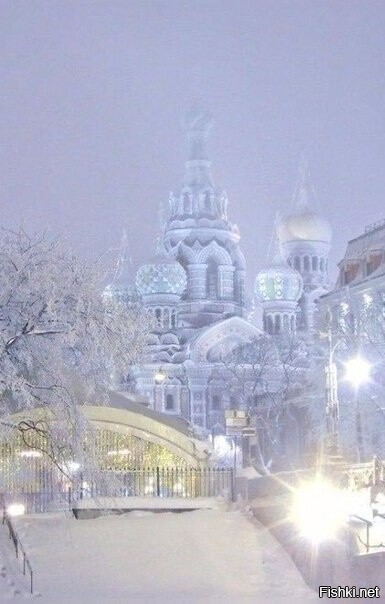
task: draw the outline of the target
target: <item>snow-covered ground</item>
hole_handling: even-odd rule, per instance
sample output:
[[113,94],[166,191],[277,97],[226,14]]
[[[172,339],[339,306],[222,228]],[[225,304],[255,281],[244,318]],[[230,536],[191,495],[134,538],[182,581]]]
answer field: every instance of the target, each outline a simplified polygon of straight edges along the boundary
[[[16,518],[17,530],[31,561],[35,574],[35,584],[40,604],[106,604],[157,603],[252,602],[256,604],[286,602],[299,604],[318,601],[317,595],[305,585],[299,573],[286,553],[265,529],[238,510],[227,510],[225,504],[218,504],[217,509],[208,509],[179,513],[154,513],[147,511],[135,511],[119,516],[106,516],[91,520],[77,520],[63,514],[45,514]],[[16,603],[28,597],[26,583],[21,575],[13,574],[14,563],[12,550],[5,540],[6,534],[3,526],[0,530],[1,555],[3,559],[0,564],[0,602],[10,600]]]

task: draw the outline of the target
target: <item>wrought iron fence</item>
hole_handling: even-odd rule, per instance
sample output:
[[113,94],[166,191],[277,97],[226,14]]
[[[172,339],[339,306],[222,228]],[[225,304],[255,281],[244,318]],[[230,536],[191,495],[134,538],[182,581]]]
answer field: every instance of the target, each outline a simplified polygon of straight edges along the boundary
[[99,471],[95,477],[91,477],[80,471],[74,476],[73,481],[64,488],[53,481],[44,483],[44,489],[36,489],[36,483],[25,483],[22,488],[6,494],[6,502],[13,502],[24,503],[27,513],[69,510],[77,500],[92,497],[177,497],[188,498],[222,496],[228,499],[233,499],[233,468],[226,468],[210,467],[206,468],[156,467],[154,468],[137,468],[125,471],[113,471],[109,470]]

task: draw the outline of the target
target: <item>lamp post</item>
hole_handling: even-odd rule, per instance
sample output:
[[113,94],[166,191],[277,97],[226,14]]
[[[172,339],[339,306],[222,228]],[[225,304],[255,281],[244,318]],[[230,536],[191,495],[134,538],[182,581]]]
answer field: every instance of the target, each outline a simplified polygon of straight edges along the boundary
[[[334,362],[334,354],[341,340],[338,340],[333,346],[332,321],[332,314],[329,308],[326,314],[326,322],[327,330],[326,335],[328,343],[328,351],[327,362],[325,368],[325,373],[326,381],[325,385],[326,407],[327,448],[329,455],[338,456],[339,452],[339,436],[338,432],[339,410],[337,368]],[[369,362],[361,356],[357,355],[344,363],[345,371],[344,380],[348,381],[355,388],[356,400],[358,387],[369,380],[370,376],[371,366]],[[357,430],[357,438],[362,440],[362,435],[361,420],[357,404],[356,418]],[[363,443],[358,442],[359,448]]]
[[333,347],[332,336],[332,315],[329,308],[326,315],[328,352],[327,362],[325,368],[325,375],[326,381],[325,385],[326,407],[327,450],[332,455],[337,455],[339,450],[338,435],[339,403],[338,399],[337,378],[337,369],[334,360],[334,353],[340,341],[337,341]]

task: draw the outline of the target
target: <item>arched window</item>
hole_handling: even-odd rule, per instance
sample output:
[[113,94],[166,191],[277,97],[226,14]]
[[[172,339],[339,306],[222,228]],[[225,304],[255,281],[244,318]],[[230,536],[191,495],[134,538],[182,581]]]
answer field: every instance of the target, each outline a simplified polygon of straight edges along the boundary
[[206,286],[207,294],[208,299],[217,299],[218,295],[218,270],[216,265],[213,261],[209,261],[207,268],[207,288]]
[[212,396],[212,400],[211,404],[212,410],[219,410],[221,401],[220,397],[217,393]]
[[159,326],[161,326],[161,310],[160,308],[156,308],[155,311],[155,317]]
[[173,410],[174,408],[174,398],[173,394],[168,393],[166,396],[165,409],[168,410]]
[[281,319],[280,315],[276,314],[274,320],[274,333],[276,334],[280,334],[281,332]]
[[301,268],[300,263],[300,259],[297,255],[294,259],[294,268],[299,271],[300,271]]
[[288,333],[289,331],[289,317],[286,313],[283,318],[283,328],[285,333]]
[[304,271],[307,271],[307,273],[310,269],[310,261],[309,256],[305,256],[304,259]]
[[171,327],[174,328],[176,327],[176,312],[174,308],[171,312]]
[[184,208],[184,212],[189,213],[191,210],[191,199],[189,194],[187,193],[185,193],[183,197],[184,202],[183,204]]
[[205,194],[204,202],[204,206],[205,210],[211,212],[212,208],[211,201],[211,197],[209,192],[207,191]]
[[312,269],[313,271],[317,271],[318,269],[318,258],[315,256],[313,256],[312,259]]
[[231,409],[235,409],[237,407],[237,403],[236,398],[234,395],[231,395],[229,399],[230,407]]
[[323,272],[324,272],[325,266],[324,260],[322,257],[320,260],[320,271]]
[[274,326],[273,319],[271,315],[269,315],[266,320],[266,330],[268,334],[272,335],[274,332]]
[[163,326],[167,328],[168,327],[170,327],[170,312],[168,308],[165,308],[163,312]]

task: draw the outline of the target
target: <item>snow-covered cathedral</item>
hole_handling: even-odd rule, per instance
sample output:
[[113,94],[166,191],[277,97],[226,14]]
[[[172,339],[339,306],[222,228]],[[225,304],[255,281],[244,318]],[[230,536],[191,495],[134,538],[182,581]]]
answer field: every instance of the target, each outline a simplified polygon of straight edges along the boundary
[[317,300],[328,289],[328,257],[331,239],[329,222],[314,210],[314,193],[310,184],[306,165],[302,161],[291,214],[277,221],[275,228],[275,237],[266,267],[256,275],[252,306],[248,309],[245,289],[246,261],[241,249],[239,229],[228,218],[228,199],[225,192],[214,184],[205,145],[212,125],[211,116],[196,110],[186,117],[185,126],[189,150],[181,186],[170,195],[168,211],[163,219],[155,256],[142,265],[137,272],[135,283],[129,269],[125,240],[114,278],[108,290],[129,303],[141,303],[154,315],[156,327],[149,337],[146,353],[142,363],[130,370],[129,386],[148,400],[154,409],[169,414],[178,415],[207,430],[224,425],[224,410],[238,405],[230,393],[215,377],[225,355],[249,342],[255,342],[265,334],[279,343],[299,331],[310,335],[313,329]]

